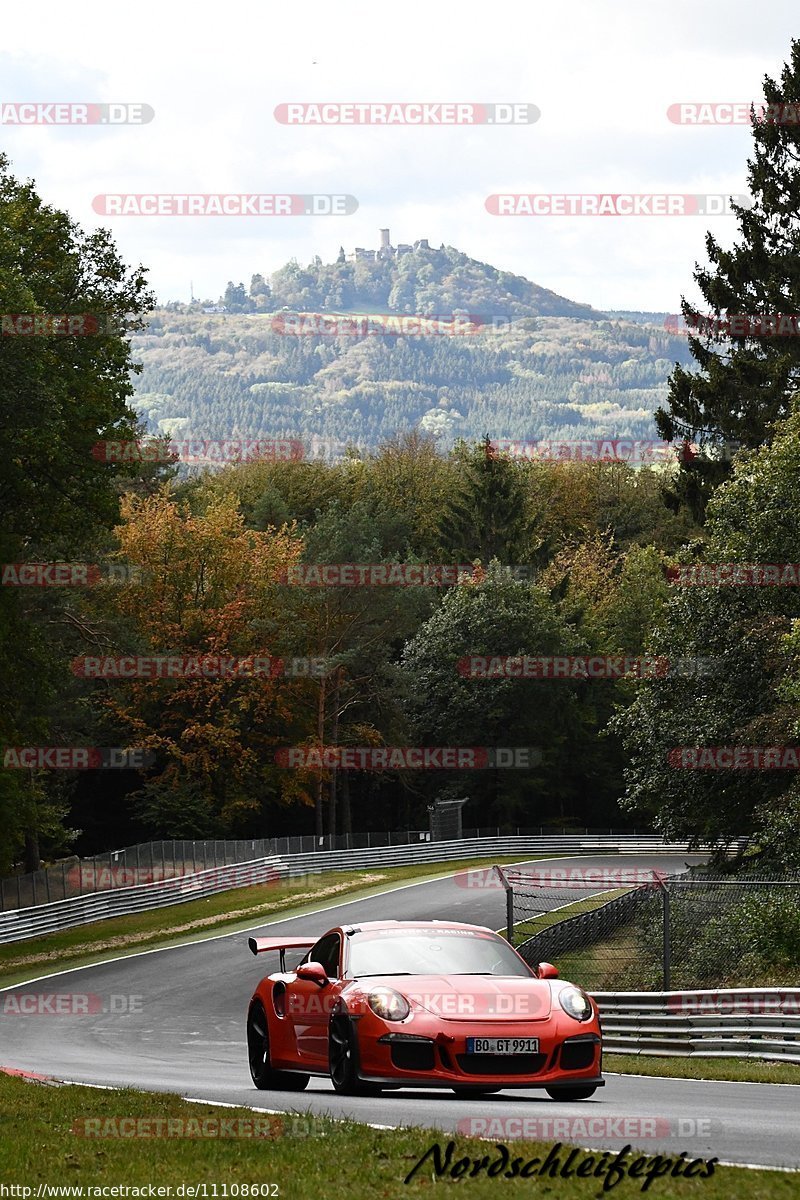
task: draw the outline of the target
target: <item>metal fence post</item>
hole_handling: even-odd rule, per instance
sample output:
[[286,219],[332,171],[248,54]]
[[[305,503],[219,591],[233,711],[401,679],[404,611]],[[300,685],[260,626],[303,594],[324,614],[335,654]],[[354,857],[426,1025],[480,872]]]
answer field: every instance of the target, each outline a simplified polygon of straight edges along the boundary
[[506,893],[506,936],[510,945],[513,945],[514,921],[514,902],[513,889],[503,869],[498,865],[494,865],[493,869],[499,878]]

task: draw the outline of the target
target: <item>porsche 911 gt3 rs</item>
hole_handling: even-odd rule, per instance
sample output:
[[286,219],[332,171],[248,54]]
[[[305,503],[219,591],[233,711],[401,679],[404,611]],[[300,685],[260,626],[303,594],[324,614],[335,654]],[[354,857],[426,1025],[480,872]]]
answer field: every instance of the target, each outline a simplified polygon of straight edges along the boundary
[[[551,964],[528,965],[506,940],[487,928],[444,921],[424,922],[381,921],[335,927],[321,937],[249,938],[252,953],[280,952],[280,970],[261,980],[250,1002],[247,1021],[248,1058],[253,1082],[260,1089],[303,1090],[312,1076],[328,1076],[339,1094],[370,1094],[403,1087],[449,1087],[459,1095],[474,1095],[509,1088],[544,1087],[553,1099],[583,1100],[603,1085],[601,1031],[596,1003],[579,988],[560,979]],[[308,949],[295,971],[285,971],[286,950]]]

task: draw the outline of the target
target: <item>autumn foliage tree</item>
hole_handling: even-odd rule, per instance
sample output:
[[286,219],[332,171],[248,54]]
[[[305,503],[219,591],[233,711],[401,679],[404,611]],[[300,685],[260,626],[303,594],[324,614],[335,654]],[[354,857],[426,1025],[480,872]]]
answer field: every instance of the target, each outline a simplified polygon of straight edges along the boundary
[[[154,497],[127,497],[123,503],[123,524],[117,529],[121,557],[139,573],[114,596],[115,617],[127,652],[170,655],[207,664],[184,677],[102,681],[103,701],[136,746],[156,753],[156,764],[138,798],[139,815],[151,834],[166,836],[241,834],[263,827],[263,817],[270,804],[308,800],[294,775],[275,766],[275,751],[300,733],[301,694],[309,682],[280,674],[250,673],[254,659],[270,659],[279,673],[280,632],[283,622],[280,576],[300,558],[301,542],[290,530],[249,531],[234,498],[216,497],[204,511],[196,514],[165,491]],[[241,663],[240,674],[216,670],[216,655]]]

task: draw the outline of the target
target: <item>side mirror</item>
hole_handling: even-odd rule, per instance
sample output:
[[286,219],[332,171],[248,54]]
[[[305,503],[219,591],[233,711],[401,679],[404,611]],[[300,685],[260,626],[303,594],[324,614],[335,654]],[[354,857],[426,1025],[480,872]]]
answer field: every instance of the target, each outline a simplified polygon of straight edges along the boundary
[[319,962],[309,962],[299,965],[296,971],[297,978],[312,981],[322,988],[328,985],[328,977],[324,967]]
[[553,964],[546,962],[542,962],[538,964],[538,977],[544,979],[555,978],[559,978],[559,971]]

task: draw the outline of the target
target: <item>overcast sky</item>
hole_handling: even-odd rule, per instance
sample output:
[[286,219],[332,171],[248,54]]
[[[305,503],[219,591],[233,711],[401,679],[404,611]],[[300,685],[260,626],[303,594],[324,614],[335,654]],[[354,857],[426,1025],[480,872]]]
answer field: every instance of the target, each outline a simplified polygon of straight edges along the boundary
[[[36,101],[138,102],[151,105],[156,115],[146,126],[2,127],[2,142],[17,176],[35,179],[41,195],[87,227],[109,226],[126,261],[147,265],[159,300],[188,300],[191,281],[197,296],[217,297],[229,279],[248,283],[253,272],[269,273],[294,256],[303,264],[316,254],[329,261],[343,247],[378,246],[378,227],[389,226],[393,243],[427,237],[595,307],[677,311],[681,292],[693,297],[691,274],[709,228],[724,244],[735,237],[734,217],[496,217],[486,212],[485,198],[495,192],[740,194],[746,191],[746,162],[752,141],[748,126],[685,127],[668,121],[666,108],[680,101],[758,101],[765,73],[777,78],[798,30],[797,5],[789,0],[675,0],[658,6],[637,0],[520,0],[504,5],[464,0],[459,4],[292,3],[245,0],[230,4],[165,0],[128,5],[86,0],[78,6],[40,0],[4,8],[0,68],[3,104]],[[321,127],[281,125],[272,115],[276,105],[292,101],[437,101],[528,102],[542,110],[537,123],[512,127]],[[356,214],[342,217],[98,217],[91,204],[95,194],[118,193],[348,193],[359,199]]]

